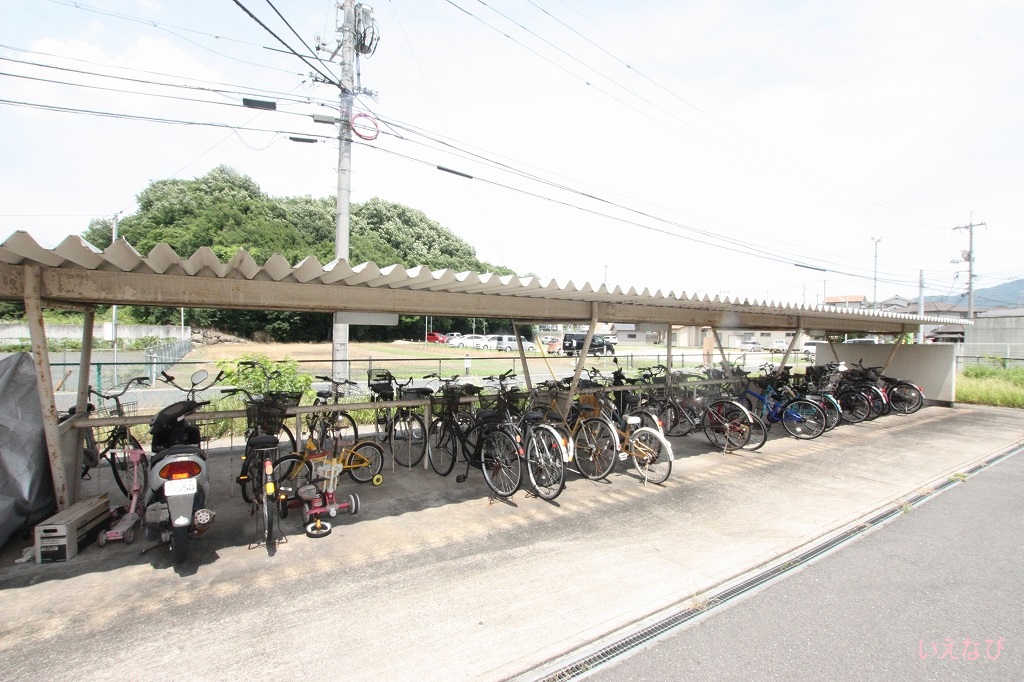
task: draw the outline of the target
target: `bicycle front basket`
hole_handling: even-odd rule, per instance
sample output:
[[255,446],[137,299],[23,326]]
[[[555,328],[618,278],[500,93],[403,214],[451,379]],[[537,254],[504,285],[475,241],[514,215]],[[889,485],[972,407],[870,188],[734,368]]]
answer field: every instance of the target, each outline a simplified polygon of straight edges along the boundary
[[298,406],[301,400],[302,392],[296,391],[268,391],[266,397],[270,402],[285,409]]
[[266,399],[246,404],[246,414],[248,431],[268,435],[278,435],[281,429],[283,421],[286,415],[286,408]]

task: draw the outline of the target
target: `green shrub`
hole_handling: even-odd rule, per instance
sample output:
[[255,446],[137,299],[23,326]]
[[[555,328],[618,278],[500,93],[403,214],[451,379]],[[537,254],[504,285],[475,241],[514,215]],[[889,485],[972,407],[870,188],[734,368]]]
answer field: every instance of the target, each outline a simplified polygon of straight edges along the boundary
[[1024,408],[1024,367],[1003,368],[992,364],[978,364],[967,366],[961,371],[957,379],[956,402],[1009,407]]
[[[253,353],[243,355],[236,361],[218,361],[216,366],[225,373],[223,384],[244,389],[253,394],[261,394],[268,390],[279,391],[296,391],[305,393],[311,389],[313,379],[311,375],[300,372],[298,362],[289,358],[275,362],[263,354]],[[238,362],[256,362],[260,368],[243,368],[239,371]],[[268,384],[266,374],[274,375]]]

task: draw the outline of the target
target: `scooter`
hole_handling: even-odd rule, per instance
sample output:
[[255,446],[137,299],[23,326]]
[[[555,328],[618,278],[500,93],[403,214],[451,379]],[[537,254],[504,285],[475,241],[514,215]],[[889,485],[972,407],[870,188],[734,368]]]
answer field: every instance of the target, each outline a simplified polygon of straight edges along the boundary
[[209,492],[209,479],[205,452],[200,448],[201,434],[195,423],[185,421],[185,417],[194,413],[210,402],[195,400],[198,393],[211,387],[223,378],[223,371],[205,386],[200,385],[210,377],[206,370],[199,370],[191,376],[191,388],[187,389],[177,384],[172,376],[162,371],[160,380],[186,393],[186,398],[162,409],[151,421],[152,449],[147,486],[145,525],[147,540],[159,540],[163,543],[170,543],[174,562],[179,563],[186,559],[191,539],[205,532],[214,520],[215,513],[205,507]]

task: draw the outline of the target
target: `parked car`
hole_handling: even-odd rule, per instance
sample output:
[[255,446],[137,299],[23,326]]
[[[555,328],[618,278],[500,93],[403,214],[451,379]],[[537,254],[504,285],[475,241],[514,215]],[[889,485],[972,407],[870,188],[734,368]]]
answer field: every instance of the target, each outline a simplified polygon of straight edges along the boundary
[[558,340],[555,336],[545,335],[540,340],[542,344],[546,345],[557,341]]
[[426,334],[426,339],[427,343],[447,343],[448,340],[446,335],[439,332],[435,332],[431,331]]
[[[586,337],[586,333],[567,333],[563,336],[562,345],[562,351],[568,356],[579,355],[584,343]],[[589,353],[597,355],[615,355],[615,345],[604,337],[599,335],[593,335],[589,349]]]
[[876,339],[872,338],[855,338],[851,339],[848,339],[843,342],[845,344],[877,344],[880,342]]
[[785,339],[775,339],[772,341],[771,348],[772,350],[785,352],[789,347],[790,341]]
[[742,341],[739,345],[739,349],[748,352],[760,352],[764,350],[762,345],[756,341]]
[[486,337],[480,335],[472,334],[464,335],[460,335],[450,337],[447,343],[452,347],[463,348],[467,347],[472,348],[479,347],[477,344]]
[[816,355],[816,353],[818,342],[814,341],[809,341],[804,343],[802,352],[805,356],[810,357]]
[[[485,341],[482,345],[484,349],[503,351],[518,351],[518,343],[515,336],[507,335],[493,335],[487,337]],[[523,339],[523,351],[536,352],[537,346],[531,342]]]

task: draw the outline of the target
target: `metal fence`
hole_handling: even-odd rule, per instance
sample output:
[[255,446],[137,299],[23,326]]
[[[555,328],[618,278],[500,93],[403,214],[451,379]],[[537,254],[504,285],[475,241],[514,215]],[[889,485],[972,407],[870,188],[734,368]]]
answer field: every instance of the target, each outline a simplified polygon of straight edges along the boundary
[[[153,384],[159,373],[178,363],[192,350],[192,340],[176,340],[151,347],[143,351],[116,351],[106,349],[93,351],[89,374],[89,384],[97,391],[105,392],[122,385],[132,377],[147,376]],[[56,393],[77,391],[81,354],[77,351],[50,352],[51,373],[54,383]]]

